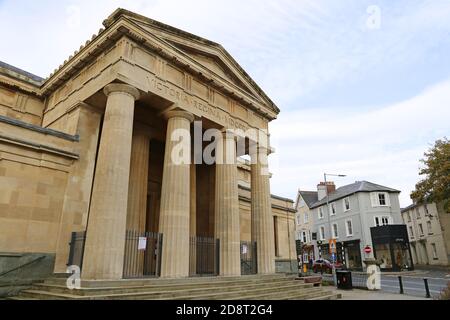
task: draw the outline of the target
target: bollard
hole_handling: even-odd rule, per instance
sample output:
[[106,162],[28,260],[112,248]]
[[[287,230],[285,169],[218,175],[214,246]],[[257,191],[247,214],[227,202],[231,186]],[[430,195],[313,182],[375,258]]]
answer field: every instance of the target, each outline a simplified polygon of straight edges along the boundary
[[424,280],[426,293],[426,298],[431,298],[430,290],[429,288],[428,279],[425,278]]
[[400,276],[397,278],[399,279],[400,293],[400,294],[404,294],[404,290],[403,286],[402,277]]

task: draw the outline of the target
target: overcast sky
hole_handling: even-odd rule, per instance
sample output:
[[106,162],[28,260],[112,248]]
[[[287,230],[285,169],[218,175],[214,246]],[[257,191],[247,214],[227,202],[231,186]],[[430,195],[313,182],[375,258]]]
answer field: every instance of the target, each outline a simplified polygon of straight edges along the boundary
[[294,199],[298,189],[314,190],[323,177],[323,172],[348,174],[347,178],[335,180],[338,186],[356,181],[367,180],[401,190],[401,206],[407,206],[410,202],[409,195],[418,180],[419,160],[434,141],[450,134],[450,0],[400,0],[396,1],[334,0],[281,0],[273,1],[255,0],[223,1],[199,0],[182,1],[168,0],[110,0],[68,1],[0,0],[0,60],[41,76],[46,77],[99,29],[103,20],[118,7],[125,8],[220,43],[226,48],[281,109],[282,113],[271,125],[272,143],[278,152],[271,158],[272,193]]

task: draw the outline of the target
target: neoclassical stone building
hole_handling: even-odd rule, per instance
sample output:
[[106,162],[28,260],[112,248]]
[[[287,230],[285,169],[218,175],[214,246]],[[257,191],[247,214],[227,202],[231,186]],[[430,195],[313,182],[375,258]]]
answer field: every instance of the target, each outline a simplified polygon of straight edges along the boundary
[[[271,148],[244,134],[252,129],[268,136],[268,124],[277,117],[279,110],[233,58],[218,44],[128,11],[119,8],[104,23],[105,28],[79,49],[45,80],[4,63],[0,63],[0,254],[24,254],[39,253],[55,257],[54,272],[65,273],[71,252],[69,244],[74,232],[85,232],[82,278],[88,280],[103,279],[108,280],[123,279],[125,269],[137,269],[136,276],[144,275],[143,268],[149,233],[162,235],[158,245],[158,275],[164,278],[188,277],[199,263],[199,250],[191,249],[198,239],[212,238],[219,240],[214,245],[218,276],[240,276],[249,250],[253,250],[257,273],[264,274],[293,270],[296,264],[294,210],[292,200],[270,196],[270,176],[262,173]],[[170,137],[181,128],[194,134],[193,121],[201,122],[203,130],[214,128],[226,132],[238,129],[243,135],[224,135],[224,151],[236,159],[246,155],[253,161],[239,161],[232,164],[175,164],[170,157],[177,145]],[[129,248],[126,235],[130,230],[139,236],[135,247]],[[137,250],[134,267],[127,267],[127,251]],[[185,139],[180,143],[195,156],[194,143]],[[235,147],[238,139],[245,141],[245,149]]]

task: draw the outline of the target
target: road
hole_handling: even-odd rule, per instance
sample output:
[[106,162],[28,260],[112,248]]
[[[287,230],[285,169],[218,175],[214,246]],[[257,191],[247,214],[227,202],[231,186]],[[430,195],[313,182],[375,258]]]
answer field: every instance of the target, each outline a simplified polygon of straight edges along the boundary
[[[430,292],[432,298],[439,296],[443,289],[446,288],[450,280],[450,274],[443,271],[423,271],[419,270],[411,274],[382,274],[381,279],[381,291],[387,293],[400,294],[400,288],[398,276],[402,276],[403,287],[405,295],[420,297],[425,297],[426,293],[425,289],[424,278],[428,279],[428,281]],[[354,287],[365,287],[366,285],[367,277],[360,273],[352,273],[352,279]],[[324,275],[324,278],[330,280],[332,279],[331,275]]]
[[[447,287],[448,283],[450,282],[450,278],[445,273],[436,271],[429,271],[421,274],[413,275],[402,276],[402,280],[403,284],[404,294],[408,295],[419,296],[425,296],[426,292],[425,289],[424,278],[428,279],[428,282],[431,296],[434,297],[439,296],[443,289]],[[381,283],[382,287],[382,291],[393,293],[400,293],[400,288],[398,275],[382,275]]]

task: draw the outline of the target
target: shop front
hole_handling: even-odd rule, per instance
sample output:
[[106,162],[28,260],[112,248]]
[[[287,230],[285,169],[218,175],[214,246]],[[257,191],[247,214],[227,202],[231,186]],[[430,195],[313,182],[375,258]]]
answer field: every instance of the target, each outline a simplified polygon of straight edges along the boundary
[[375,258],[379,261],[381,270],[388,271],[393,271],[412,270],[414,269],[406,225],[388,225],[372,228],[371,227],[371,232]]
[[[363,268],[362,263],[361,251],[360,244],[360,240],[353,240],[355,241],[339,242],[336,243],[336,257],[337,263],[342,264],[346,269],[356,271],[362,271]],[[323,244],[318,248],[320,248],[321,258],[332,262],[332,253],[329,244]]]

